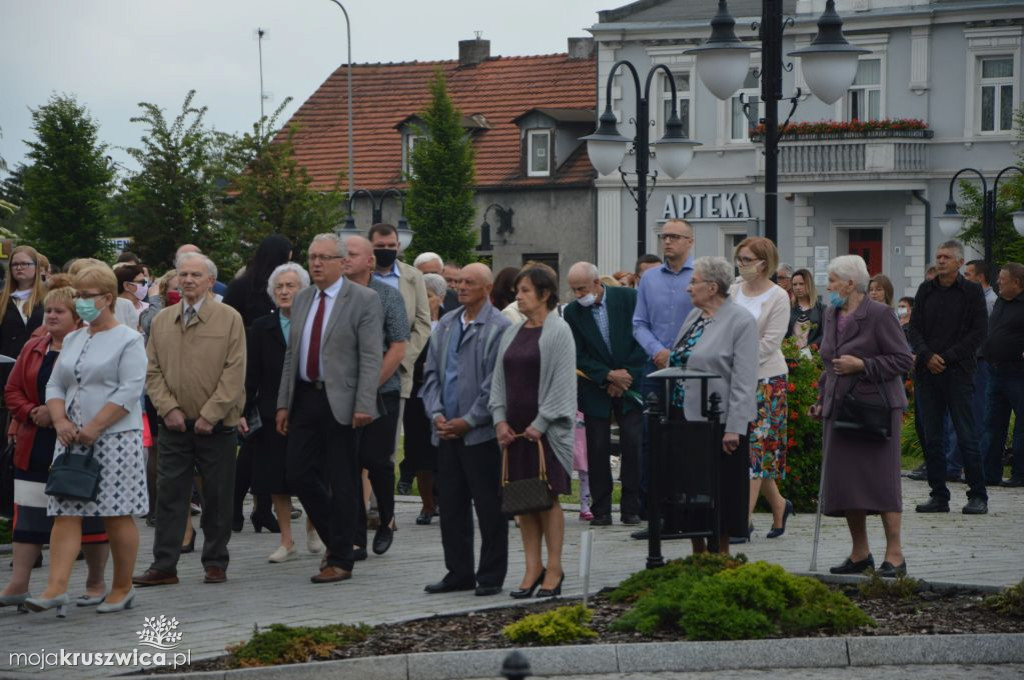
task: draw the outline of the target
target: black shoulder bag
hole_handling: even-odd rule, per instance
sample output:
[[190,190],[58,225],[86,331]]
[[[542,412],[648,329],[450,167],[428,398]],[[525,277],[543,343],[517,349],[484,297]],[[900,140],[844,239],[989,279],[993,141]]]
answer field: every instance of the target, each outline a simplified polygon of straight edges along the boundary
[[877,382],[872,382],[882,399],[882,404],[866,401],[854,395],[854,391],[862,378],[858,377],[838,403],[836,416],[833,422],[833,429],[850,437],[870,441],[884,441],[890,439],[892,411],[885,392]]

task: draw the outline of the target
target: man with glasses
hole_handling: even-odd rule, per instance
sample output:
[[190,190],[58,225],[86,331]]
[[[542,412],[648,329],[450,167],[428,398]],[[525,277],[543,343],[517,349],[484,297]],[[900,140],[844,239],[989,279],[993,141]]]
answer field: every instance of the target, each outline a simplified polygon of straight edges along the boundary
[[294,489],[328,552],[318,573],[310,578],[313,583],[331,583],[351,579],[354,560],[355,525],[360,499],[356,429],[369,425],[378,415],[377,397],[383,357],[383,311],[377,292],[344,279],[343,273],[348,252],[340,237],[330,232],[315,236],[308,250],[309,270],[313,284],[300,292],[293,301],[290,330],[279,392],[276,426],[279,433],[288,436],[286,462],[288,487]]
[[[693,260],[691,253],[694,242],[693,227],[686,220],[674,219],[666,222],[659,237],[663,252],[663,263],[647,271],[640,282],[635,310],[632,319],[634,337],[644,350],[648,359],[641,375],[646,376],[654,371],[667,367],[671,346],[677,336],[683,321],[693,308],[688,289],[693,271]],[[646,430],[641,455],[641,512],[646,514],[647,464],[649,445]],[[645,378],[641,379],[640,390],[643,396],[660,389],[660,382]],[[635,538],[646,539],[646,531],[634,533]]]

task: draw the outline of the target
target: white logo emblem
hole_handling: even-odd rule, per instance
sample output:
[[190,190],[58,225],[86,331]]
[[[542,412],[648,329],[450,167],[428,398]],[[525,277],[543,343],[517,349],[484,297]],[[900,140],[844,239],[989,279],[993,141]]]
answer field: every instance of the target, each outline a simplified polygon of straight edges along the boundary
[[175,630],[179,623],[175,617],[170,619],[162,615],[158,617],[145,617],[142,631],[136,631],[140,644],[163,650],[173,650],[181,644],[183,633]]

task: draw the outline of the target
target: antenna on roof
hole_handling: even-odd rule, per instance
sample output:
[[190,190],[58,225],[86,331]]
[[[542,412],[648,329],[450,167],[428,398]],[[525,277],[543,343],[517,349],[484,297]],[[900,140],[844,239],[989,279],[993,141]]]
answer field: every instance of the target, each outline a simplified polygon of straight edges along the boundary
[[271,96],[264,91],[263,76],[262,49],[262,41],[268,38],[268,32],[264,29],[257,27],[254,32],[254,37],[258,43],[259,65],[260,97],[260,108],[259,131],[260,139],[262,140],[264,116],[264,103]]
[[476,40],[480,40],[482,37],[483,31],[479,30],[475,30],[477,31],[474,31],[475,37]]

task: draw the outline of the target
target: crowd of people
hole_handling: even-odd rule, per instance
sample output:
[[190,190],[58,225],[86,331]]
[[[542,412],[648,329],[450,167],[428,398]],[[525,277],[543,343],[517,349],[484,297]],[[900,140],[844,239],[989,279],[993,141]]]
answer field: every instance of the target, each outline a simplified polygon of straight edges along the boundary
[[[507,575],[509,521],[501,496],[507,484],[544,479],[548,502],[515,516],[526,560],[512,598],[558,596],[562,589],[565,513],[559,501],[580,480],[581,519],[597,527],[614,524],[612,456],[619,456],[619,523],[636,526],[647,520],[651,439],[643,413],[646,397],[663,386],[649,375],[660,368],[681,367],[715,374],[709,389],[720,397],[721,440],[715,454],[720,535],[710,536],[674,513],[665,513],[663,536],[691,537],[694,553],[752,540],[754,506],[763,495],[773,520],[764,537],[779,540],[794,509],[777,484],[787,476],[788,369],[781,345],[788,336],[823,359],[818,401],[805,416],[823,421],[822,513],[845,518],[852,539],[849,555],[832,573],[907,574],[901,538],[900,431],[908,401],[904,381],[912,376],[914,408],[931,496],[917,512],[949,512],[949,479],[967,473],[967,515],[988,512],[986,486],[1024,484],[1024,265],[1008,263],[999,270],[997,293],[982,262],[964,263],[962,245],[952,240],[938,247],[934,272],[913,297],[894,298],[893,284],[883,275],[870,276],[863,258],[845,254],[829,263],[826,300],[816,290],[814,272],[781,264],[773,241],[752,236],[737,244],[732,259],[693,256],[695,231],[687,221],[672,219],[659,232],[662,254],[639,257],[634,271],[603,276],[592,262],[575,263],[565,277],[570,300],[560,300],[558,274],[540,262],[494,272],[481,262],[458,267],[428,251],[405,264],[394,226],[376,223],[365,236],[319,234],[306,247],[306,267],[292,260],[298,246],[275,234],[260,244],[248,265],[225,286],[214,262],[189,243],[178,249],[173,269],[157,278],[130,252],[112,266],[84,257],[57,272],[28,245],[14,248],[0,300],[0,352],[18,359],[0,371],[16,467],[13,575],[0,594],[0,605],[64,614],[71,603],[106,613],[132,608],[138,588],[177,584],[180,556],[196,549],[192,515],[199,514],[205,584],[227,581],[231,533],[244,530],[243,499],[253,494],[252,528],[279,536],[268,562],[285,563],[301,555],[291,523],[305,514],[305,550],[323,556],[312,583],[335,583],[352,578],[355,562],[388,553],[395,539],[395,495],[417,486],[422,504],[416,525],[429,525],[439,515],[445,572],[424,588],[428,594],[470,590],[483,597],[503,592]],[[100,467],[96,489],[80,498],[46,493],[50,464],[67,456],[90,456]],[[706,420],[700,393],[681,380],[670,384],[668,414],[677,420]],[[868,544],[865,519],[880,514],[887,542],[877,569]],[[138,517],[154,530],[152,561],[138,573]],[[1013,475],[1002,481],[1002,458],[1011,412],[1016,414]],[[51,560],[45,587],[33,597],[29,579],[47,543]],[[81,552],[88,570],[85,592],[72,601],[67,582]],[[882,414],[868,429],[855,414],[866,407]],[[681,442],[673,456],[701,456]],[[395,457],[404,433],[404,453],[396,480]]]

